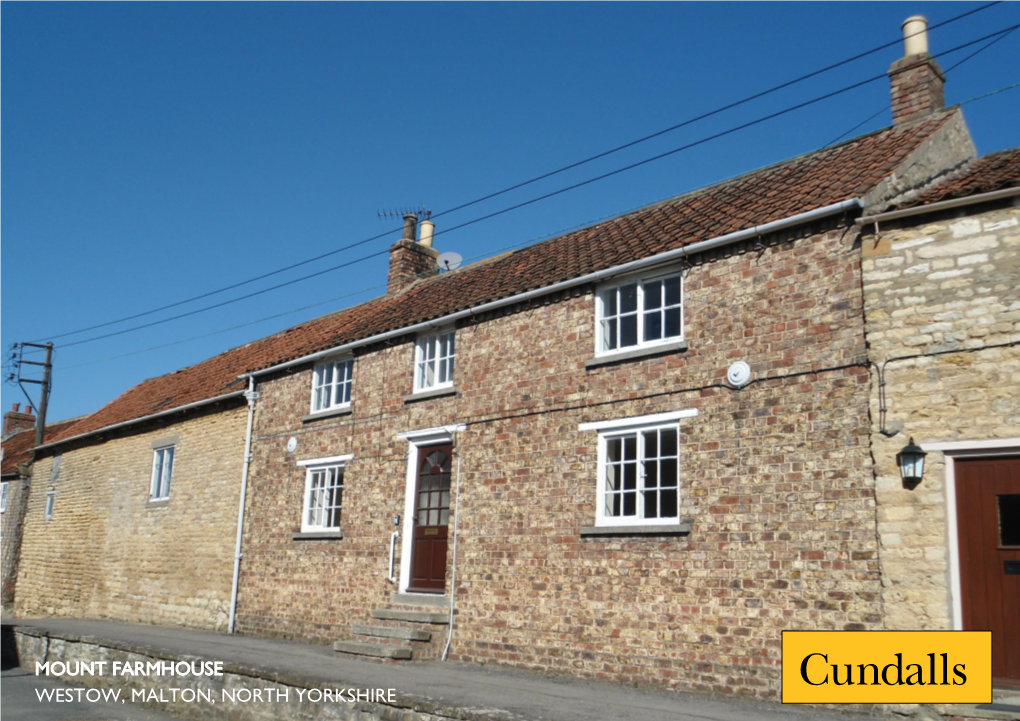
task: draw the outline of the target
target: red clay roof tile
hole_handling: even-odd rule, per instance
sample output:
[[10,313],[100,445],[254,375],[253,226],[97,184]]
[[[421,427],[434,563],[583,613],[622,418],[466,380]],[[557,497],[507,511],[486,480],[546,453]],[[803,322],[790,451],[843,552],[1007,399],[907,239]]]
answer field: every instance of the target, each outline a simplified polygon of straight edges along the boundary
[[1020,186],[1020,148],[1015,148],[986,155],[973,161],[966,167],[950,175],[928,190],[904,202],[894,205],[895,208],[910,208],[998,190]]
[[[35,444],[35,428],[29,428],[14,433],[2,442],[3,459],[0,465],[0,475],[5,476],[19,473],[17,466],[32,460],[32,449]],[[45,443],[52,438],[56,438],[65,431],[83,418],[74,418],[46,425]]]

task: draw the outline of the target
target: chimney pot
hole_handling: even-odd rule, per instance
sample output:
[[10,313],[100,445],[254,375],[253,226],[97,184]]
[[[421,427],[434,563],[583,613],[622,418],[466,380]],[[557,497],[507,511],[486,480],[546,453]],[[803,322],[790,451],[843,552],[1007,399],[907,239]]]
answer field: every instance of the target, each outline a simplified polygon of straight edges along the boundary
[[433,243],[434,227],[434,223],[430,220],[423,220],[420,224],[420,239],[419,241],[421,245],[431,248]]
[[417,215],[414,213],[406,213],[404,217],[403,239],[414,241],[416,236]]
[[20,403],[13,403],[10,411],[3,415],[3,427],[0,431],[5,439],[12,434],[23,430],[33,428],[36,423],[36,419],[32,414],[32,405],[26,405],[23,411]]
[[902,28],[904,36],[905,56],[909,56],[929,53],[927,31],[928,20],[923,16],[917,14],[906,19],[902,24]]

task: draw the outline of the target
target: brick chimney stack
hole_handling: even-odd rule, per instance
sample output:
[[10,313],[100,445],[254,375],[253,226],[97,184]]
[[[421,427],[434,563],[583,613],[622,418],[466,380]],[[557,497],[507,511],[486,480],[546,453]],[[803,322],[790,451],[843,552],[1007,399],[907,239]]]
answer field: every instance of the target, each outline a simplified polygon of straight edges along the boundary
[[[404,216],[404,236],[390,248],[390,259],[387,294],[398,293],[420,278],[438,274],[439,268],[437,260],[439,253],[428,245],[416,241],[415,237],[418,218],[415,213],[409,213]],[[428,239],[431,244],[431,231]],[[431,230],[431,222],[428,229]]]
[[4,414],[3,418],[2,437],[5,439],[14,433],[22,430],[34,428],[36,423],[36,417],[31,406],[26,406],[24,413],[20,409],[20,404],[16,403],[12,405],[12,410]]
[[906,19],[902,25],[904,36],[905,56],[891,65],[888,73],[891,83],[893,124],[898,125],[925,116],[945,107],[944,73],[935,59],[928,53],[927,20],[922,16],[916,15]]

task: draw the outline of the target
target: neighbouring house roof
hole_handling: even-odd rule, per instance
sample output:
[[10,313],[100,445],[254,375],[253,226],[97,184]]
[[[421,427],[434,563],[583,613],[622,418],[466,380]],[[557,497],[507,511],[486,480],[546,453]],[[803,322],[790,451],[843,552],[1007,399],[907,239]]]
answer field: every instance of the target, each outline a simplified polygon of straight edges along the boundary
[[[12,434],[2,442],[3,452],[3,459],[0,463],[0,476],[4,477],[20,475],[19,465],[32,461],[32,449],[35,444],[35,428],[26,428]],[[83,418],[77,417],[46,425],[46,442]]]
[[498,300],[611,267],[867,194],[887,177],[956,112],[948,109],[920,121],[884,129],[608,220],[480,263],[415,282],[404,290],[297,325],[285,331],[233,349],[182,370],[145,381],[48,440],[47,444],[94,433],[109,427],[243,390],[237,376],[358,340],[438,318],[491,301]]
[[897,210],[936,203],[1020,186],[1020,147],[989,154],[974,160],[962,169],[950,174],[931,188],[894,206]]

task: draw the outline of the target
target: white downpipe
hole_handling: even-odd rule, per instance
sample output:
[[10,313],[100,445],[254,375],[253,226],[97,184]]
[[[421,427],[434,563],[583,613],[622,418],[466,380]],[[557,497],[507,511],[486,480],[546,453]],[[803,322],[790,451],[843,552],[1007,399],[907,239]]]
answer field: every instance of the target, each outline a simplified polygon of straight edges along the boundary
[[238,514],[234,564],[228,628],[228,633],[233,634],[235,629],[236,611],[240,566],[242,555],[242,537],[248,478],[251,459],[251,450],[253,430],[253,418],[258,395],[255,391],[255,377],[249,377],[249,386],[245,394],[248,404],[248,414],[240,498]]
[[460,493],[461,458],[458,452],[457,476],[455,487],[455,495],[457,504],[454,519],[454,537],[452,567],[451,591],[449,625],[448,639],[442,655],[442,661],[447,660],[452,640],[454,629],[454,617],[456,590],[457,555],[458,541],[459,516],[462,509]]
[[394,573],[395,569],[395,552],[396,540],[399,535],[399,531],[394,531],[391,535],[389,557],[389,564],[388,581],[395,584],[396,580]]
[[238,377],[258,376],[306,363],[348,350],[441,326],[466,318],[562,290],[673,261],[701,252],[770,233],[850,210],[863,208],[863,201],[859,198],[853,198],[772,222],[720,236],[645,258],[612,267],[449,314],[442,317],[374,335],[310,354],[243,375]]

